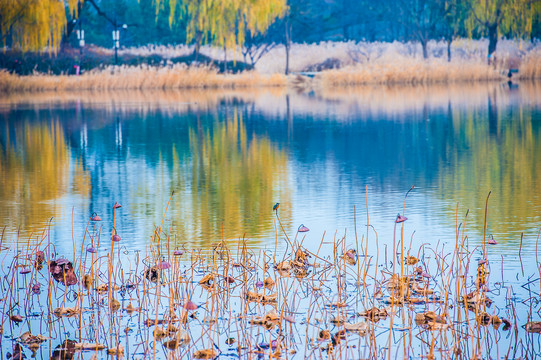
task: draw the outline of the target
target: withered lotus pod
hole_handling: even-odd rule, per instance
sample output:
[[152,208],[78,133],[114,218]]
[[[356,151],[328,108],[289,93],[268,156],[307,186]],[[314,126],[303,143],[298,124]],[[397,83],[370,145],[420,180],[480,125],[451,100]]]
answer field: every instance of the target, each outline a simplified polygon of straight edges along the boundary
[[198,307],[198,305],[191,301],[189,301],[185,303],[184,308],[187,310],[196,310]]
[[401,223],[407,220],[407,217],[403,216],[399,214],[398,214],[395,222],[397,223]]
[[116,202],[115,203],[113,207],[115,209],[122,207],[122,205],[121,205]]
[[41,288],[41,284],[39,283],[37,283],[32,286],[32,292],[35,294],[39,294],[41,293],[40,286]]
[[302,224],[301,224],[299,228],[298,227],[298,232],[308,232],[309,230],[309,228],[308,228]]
[[112,241],[116,242],[120,242],[121,241],[121,237],[117,234],[114,234],[112,237]]

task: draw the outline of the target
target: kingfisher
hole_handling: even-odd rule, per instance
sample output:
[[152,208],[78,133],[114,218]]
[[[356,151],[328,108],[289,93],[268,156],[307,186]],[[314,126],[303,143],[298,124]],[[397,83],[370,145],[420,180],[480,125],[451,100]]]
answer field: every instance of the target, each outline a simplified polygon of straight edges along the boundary
[[273,211],[276,211],[277,213],[280,203],[276,203],[273,207]]

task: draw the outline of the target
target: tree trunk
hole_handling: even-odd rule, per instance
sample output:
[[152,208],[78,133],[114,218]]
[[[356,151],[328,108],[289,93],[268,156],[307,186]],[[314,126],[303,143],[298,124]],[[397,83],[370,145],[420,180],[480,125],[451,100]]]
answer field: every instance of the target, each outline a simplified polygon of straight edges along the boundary
[[447,40],[447,58],[448,62],[451,62],[451,51],[452,37],[449,37]]
[[290,40],[291,42],[290,36],[289,19],[286,19],[285,24],[285,44],[286,56],[285,75],[289,75],[289,60]]
[[224,39],[224,44],[223,48],[224,52],[224,73],[227,73],[227,55],[225,41]]
[[423,58],[426,59],[428,58],[428,54],[427,43],[429,43],[425,40],[421,40],[422,49],[423,53]]
[[193,52],[194,57],[194,61],[197,62],[199,57],[202,40],[202,32],[198,31],[196,35],[196,41],[194,47],[194,54]]
[[488,63],[491,64],[492,62],[492,56],[493,54],[496,50],[498,38],[498,27],[497,23],[496,23],[488,25],[488,30],[489,41],[488,52]]

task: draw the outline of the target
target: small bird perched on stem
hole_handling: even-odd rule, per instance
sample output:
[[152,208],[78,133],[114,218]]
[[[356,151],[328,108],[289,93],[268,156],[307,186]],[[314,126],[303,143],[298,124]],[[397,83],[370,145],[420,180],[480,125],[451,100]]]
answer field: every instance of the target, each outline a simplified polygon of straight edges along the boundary
[[273,211],[275,211],[277,213],[280,203],[276,203],[273,207]]

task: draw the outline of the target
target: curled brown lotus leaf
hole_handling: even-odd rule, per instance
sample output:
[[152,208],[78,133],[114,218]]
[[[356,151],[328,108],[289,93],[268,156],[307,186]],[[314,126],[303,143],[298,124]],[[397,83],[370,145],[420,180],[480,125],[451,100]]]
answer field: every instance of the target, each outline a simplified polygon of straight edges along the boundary
[[332,336],[332,344],[335,346],[341,342],[341,340],[345,340],[346,338],[346,330],[343,329],[338,331]]
[[35,348],[39,347],[40,344],[50,338],[48,338],[41,335],[33,335],[29,332],[28,331],[24,333],[19,337],[19,341],[23,344],[29,347]]
[[180,347],[184,347],[190,343],[191,339],[188,332],[182,329],[177,332],[175,336],[168,340],[162,343],[167,348],[171,350],[174,350]]
[[350,249],[346,251],[341,257],[347,264],[351,265],[355,265],[357,262],[357,255],[356,250],[352,249]]
[[417,260],[419,259],[413,256],[407,256],[405,260],[407,265],[413,265],[417,264],[419,260]]
[[39,270],[43,269],[42,268],[42,265],[45,259],[45,254],[44,252],[40,250],[41,251],[37,251],[34,258],[34,267]]
[[150,267],[144,271],[144,277],[149,281],[156,284],[158,283],[160,275],[160,270],[157,266],[154,266]]
[[108,291],[109,288],[107,284],[102,284],[96,287],[96,291],[100,293],[104,293],[108,292]]
[[270,290],[274,287],[275,283],[275,282],[271,277],[267,277],[269,278],[265,279],[264,284],[265,287]]
[[250,291],[249,290],[246,294],[246,300],[250,302],[258,302],[259,300],[260,294],[256,292]]
[[475,311],[477,304],[481,305],[484,303],[485,306],[490,307],[492,304],[492,300],[484,295],[479,294],[479,292],[475,291],[463,296],[462,299],[463,304],[468,307],[469,310],[474,311]]
[[59,307],[54,310],[54,314],[58,317],[72,317],[78,314],[79,312],[79,310],[75,308]]
[[273,303],[277,301],[277,293],[265,295],[266,294],[257,293],[259,292],[248,291],[245,296],[247,301],[252,302],[269,303]]
[[342,308],[347,306],[348,305],[344,302],[337,302],[329,304],[326,306],[333,308]]
[[83,278],[83,286],[85,289],[90,290],[93,286],[93,276],[90,274],[86,274]]
[[386,309],[384,308],[373,307],[370,309],[366,310],[363,312],[359,313],[359,315],[367,318],[375,322],[376,322],[387,317],[388,313]]
[[16,323],[19,323],[23,321],[23,317],[21,315],[17,314],[16,315],[12,315],[10,316],[10,320]]
[[368,328],[368,323],[366,322],[359,322],[355,323],[344,323],[344,329],[347,331],[352,332],[356,332],[361,334],[365,334],[367,332]]
[[526,331],[532,333],[541,333],[541,321],[529,321],[531,322],[527,322],[525,326]]
[[64,359],[66,360],[73,359],[76,350],[75,347],[77,343],[76,341],[70,340],[66,340],[61,344],[60,344],[55,348],[51,357],[51,359]]
[[121,306],[120,302],[116,299],[112,299],[110,306],[111,306],[111,310],[114,312],[118,311],[121,307]]
[[305,267],[294,267],[293,273],[295,277],[301,279],[307,277],[309,272],[308,273],[308,269]]
[[434,294],[434,290],[432,289],[426,288],[422,286],[417,282],[413,282],[412,286],[412,290],[416,293],[425,296]]
[[171,323],[170,322],[167,328],[167,331],[169,334],[176,333],[178,330],[176,326],[175,326]]
[[339,315],[334,317],[333,317],[330,322],[334,325],[341,325],[345,323],[345,317]]
[[156,327],[153,333],[154,337],[157,341],[161,341],[163,339],[168,336],[168,334],[164,329],[160,327]]
[[413,276],[403,275],[405,276],[400,276],[397,274],[393,274],[391,278],[386,282],[386,286],[389,291],[394,294],[402,294],[407,292],[409,288],[410,284],[413,280]]
[[291,262],[286,260],[274,265],[275,270],[277,270],[281,276],[288,276],[290,272],[292,267]]
[[432,311],[426,311],[428,312],[421,313],[417,313],[415,316],[415,321],[417,325],[429,325],[429,327],[434,327],[432,323],[442,324],[446,324],[445,318],[441,316]]
[[325,329],[326,330],[321,330],[318,335],[318,341],[330,340],[329,339],[331,338],[331,334],[330,331]]
[[218,355],[218,353],[213,349],[205,349],[201,350],[198,350],[194,352],[193,357],[196,359],[213,359],[217,357]]
[[66,286],[71,286],[77,284],[77,278],[74,271],[73,264],[65,259],[61,258],[56,260],[52,260],[49,264],[50,272],[51,276],[57,281],[61,283]]
[[431,321],[426,324],[426,328],[430,330],[437,331],[447,330],[451,325],[450,324],[435,322]]
[[250,320],[250,324],[252,325],[256,325],[263,326],[265,329],[270,330],[279,324],[280,316],[275,311],[271,311],[264,316],[262,317],[256,317]]
[[136,311],[138,311],[138,308],[136,308],[132,305],[131,301],[126,307],[125,309],[128,314],[130,314]]
[[262,303],[273,303],[277,301],[277,293],[272,294],[262,295],[260,301]]
[[405,302],[409,304],[420,304],[425,303],[425,299],[412,297],[407,297],[406,299],[405,297]]
[[205,288],[208,289],[214,286],[215,281],[215,277],[213,274],[209,273],[210,274],[205,275],[199,282],[200,285]]
[[75,343],[75,350],[78,351],[94,350],[95,351],[102,350],[106,348],[106,346],[102,344],[96,343],[86,343],[82,342],[84,343]]
[[304,251],[299,248],[296,252],[294,261],[297,267],[298,266],[304,266],[308,264],[308,254]]
[[119,346],[107,349],[107,354],[112,355],[120,356],[124,354],[124,349],[123,345],[119,344],[117,345]]
[[143,323],[145,324],[143,325],[150,327],[150,326],[159,325],[164,323],[167,322],[162,319],[146,319]]

